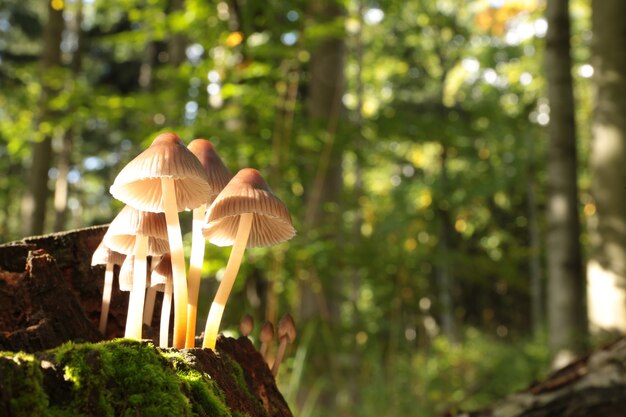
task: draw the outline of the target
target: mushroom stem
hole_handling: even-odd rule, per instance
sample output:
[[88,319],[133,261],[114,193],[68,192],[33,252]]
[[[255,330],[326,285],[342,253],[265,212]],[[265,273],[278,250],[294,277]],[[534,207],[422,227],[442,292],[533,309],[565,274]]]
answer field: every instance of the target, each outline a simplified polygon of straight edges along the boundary
[[169,325],[171,312],[172,292],[173,285],[171,279],[168,279],[165,284],[164,291],[164,295],[162,303],[161,315],[160,320],[160,334],[159,347],[164,348],[168,347]]
[[205,336],[203,342],[203,348],[208,348],[214,350],[221,320],[226,302],[231,291],[237,275],[247,243],[253,221],[254,213],[244,213],[240,215],[239,225],[236,236],[223,278],[219,286],[215,297],[209,312],[205,329]]
[[113,280],[114,274],[114,264],[110,261],[106,263],[105,277],[103,291],[99,329],[102,334],[105,334],[106,330],[111,297]]
[[204,218],[206,210],[206,204],[204,204],[193,210],[192,244],[188,277],[188,295],[186,335],[185,348],[191,348],[195,347],[195,336],[197,313],[197,306],[201,272],[204,259],[205,245],[205,240],[202,233],[202,227],[204,223]]
[[157,292],[156,287],[152,286],[147,289],[144,307],[143,318],[143,323],[147,325],[147,326],[151,326],[154,312],[154,308],[156,299],[156,294]]
[[275,359],[271,369],[272,374],[275,378],[277,374],[279,366],[283,359],[288,341],[288,337],[281,337],[280,339],[280,343],[277,351]]
[[187,319],[187,305],[188,295],[182,237],[179,223],[175,184],[173,178],[162,178],[162,196],[166,219],[172,266],[174,305],[174,316],[173,347],[179,349],[183,348],[185,344],[185,340]]
[[127,319],[124,337],[141,340],[142,336],[142,325],[143,309],[145,294],[146,284],[147,264],[146,259],[148,243],[148,237],[144,235],[137,235],[135,243],[134,252],[133,277],[133,285],[129,299]]

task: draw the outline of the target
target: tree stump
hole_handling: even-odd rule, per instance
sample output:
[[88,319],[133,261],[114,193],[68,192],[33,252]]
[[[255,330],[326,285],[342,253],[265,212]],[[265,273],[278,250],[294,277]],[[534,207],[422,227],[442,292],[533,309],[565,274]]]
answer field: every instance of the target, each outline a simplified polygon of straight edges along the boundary
[[91,267],[91,257],[106,231],[106,225],[30,238],[0,246],[0,352],[0,386],[0,416],[74,415],[97,416],[140,415],[145,416],[265,416],[288,417],[292,415],[266,363],[247,338],[218,338],[216,353],[207,349],[158,349],[150,341],[105,340],[122,336],[127,307],[127,298],[116,287],[113,294],[106,336],[97,330],[102,293],[104,270],[101,266]]

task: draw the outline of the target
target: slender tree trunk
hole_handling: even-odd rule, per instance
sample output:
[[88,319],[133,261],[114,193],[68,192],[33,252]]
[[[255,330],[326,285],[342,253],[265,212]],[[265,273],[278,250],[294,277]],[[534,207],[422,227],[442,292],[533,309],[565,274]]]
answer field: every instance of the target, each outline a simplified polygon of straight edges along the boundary
[[[344,89],[344,68],[345,46],[342,38],[329,37],[321,41],[312,52],[310,63],[310,79],[308,103],[308,114],[311,121],[315,126],[325,126],[320,132],[320,136],[325,140],[315,175],[308,189],[312,191],[307,195],[307,209],[305,215],[305,226],[307,230],[320,230],[325,225],[325,239],[333,240],[336,236],[337,210],[343,185],[342,168],[343,150],[337,139],[337,127],[342,110],[342,97]],[[321,292],[320,278],[314,270],[309,272],[310,281],[301,287],[300,313],[303,318],[322,315],[328,318],[336,313],[335,309],[329,305]],[[339,3],[331,0],[320,0],[312,4],[312,12],[319,21],[324,22],[331,21],[343,15],[343,10]],[[312,286],[319,287],[317,292],[312,291]],[[330,207],[331,212],[326,211]]]
[[554,366],[559,367],[572,360],[574,355],[584,350],[587,338],[587,328],[584,279],[581,257],[579,216],[578,211],[576,138],[573,89],[571,71],[570,44],[570,25],[568,9],[568,0],[548,0],[546,12],[549,28],[547,36],[546,55],[546,65],[551,118],[549,126],[548,161],[548,208],[547,217],[548,227],[547,244],[548,266],[548,318],[549,342]]
[[[69,185],[68,176],[71,165],[71,157],[74,140],[80,128],[76,124],[67,128],[62,136],[57,161],[58,176],[55,184],[54,197],[55,218],[54,225],[54,231],[61,231],[66,228],[68,199],[69,195]],[[67,80],[65,88],[69,90],[75,90],[76,80],[80,73],[82,64],[82,7],[83,3],[82,0],[77,0],[71,25],[71,30],[74,34],[76,41],[75,48],[72,55],[71,70],[73,76]]]
[[[186,60],[186,49],[187,41],[183,33],[178,32],[171,35],[168,45],[168,50],[169,60],[172,65],[176,67],[180,66]],[[184,10],[184,0],[170,0],[170,12],[178,12]]]
[[[454,306],[452,296],[452,278],[449,266],[450,239],[451,233],[451,222],[448,210],[447,208],[437,207],[436,214],[439,225],[439,236],[438,261],[436,267],[436,277],[439,296],[440,310],[442,330],[443,334],[453,343],[458,343],[459,337],[454,314]],[[447,152],[447,147],[443,145],[440,157],[440,187],[442,196],[447,195],[448,185]]]
[[[32,148],[32,160],[28,185],[23,207],[25,234],[30,235],[42,234],[44,230],[47,207],[47,202],[50,191],[48,185],[48,173],[50,169],[53,155],[52,148],[52,132],[45,132],[43,138],[33,143]],[[53,8],[54,2],[48,2],[48,17],[44,27],[42,41],[43,45],[40,63],[41,78],[43,86],[39,106],[37,123],[48,122],[52,114],[47,103],[55,93],[50,84],[49,77],[54,74],[53,68],[61,66],[61,51],[60,47],[62,34],[64,28],[63,11]]]
[[527,134],[526,141],[530,160],[527,171],[527,182],[526,186],[528,226],[529,252],[528,259],[530,278],[530,290],[531,304],[532,330],[535,335],[539,335],[544,329],[544,321],[545,317],[544,306],[544,285],[541,264],[541,240],[538,215],[537,211],[536,192],[534,138],[532,134]]
[[589,316],[592,331],[603,330],[616,330],[626,333],[626,169],[626,64],[626,50],[622,47],[626,41],[626,24],[623,17],[626,12],[626,2],[619,0],[593,0],[592,5],[593,44],[592,51],[596,92],[593,114],[591,160],[592,186],[591,191],[598,213],[588,221],[591,239],[591,258],[588,265],[588,290]]

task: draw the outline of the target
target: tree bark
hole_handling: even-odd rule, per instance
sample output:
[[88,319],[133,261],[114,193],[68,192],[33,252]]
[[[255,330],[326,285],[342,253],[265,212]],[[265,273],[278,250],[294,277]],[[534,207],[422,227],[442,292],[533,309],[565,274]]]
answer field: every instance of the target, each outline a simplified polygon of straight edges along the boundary
[[[69,179],[68,177],[71,165],[71,157],[74,140],[79,128],[76,123],[66,129],[60,141],[60,145],[58,153],[57,165],[58,175],[54,191],[54,205],[55,213],[54,226],[53,230],[58,232],[66,229],[67,217],[67,210],[69,194]],[[66,81],[66,89],[71,90],[75,90],[76,80],[80,73],[82,65],[82,16],[83,4],[82,0],[78,0],[76,3],[71,26],[71,30],[74,34],[76,41],[75,49],[72,54],[71,71],[73,76]]]
[[[438,291],[438,300],[440,304],[440,312],[442,331],[445,336],[453,343],[459,343],[459,336],[456,324],[452,294],[453,283],[449,265],[450,261],[449,252],[450,252],[451,222],[448,208],[441,205],[436,210],[439,229],[438,261],[436,267],[436,275]],[[440,194],[445,198],[448,194],[448,178],[447,155],[447,147],[443,144],[440,156]]]
[[548,291],[548,318],[549,342],[554,366],[561,366],[573,359],[574,355],[585,349],[587,336],[587,326],[585,302],[584,273],[581,260],[582,254],[580,244],[580,227],[578,209],[576,136],[570,50],[570,23],[568,9],[568,0],[548,0],[546,14],[549,27],[546,42],[546,66],[550,112],[547,177],[548,189],[547,225]]
[[529,254],[528,259],[530,278],[530,290],[531,304],[532,326],[533,333],[537,335],[541,334],[545,329],[544,294],[544,283],[541,262],[541,238],[536,197],[536,176],[534,144],[534,137],[529,133],[526,139],[529,155],[529,162],[527,170],[527,182],[526,186],[528,226]]
[[[322,40],[311,53],[309,94],[307,102],[307,110],[310,121],[317,129],[324,141],[318,165],[310,185],[307,189],[311,190],[307,197],[306,211],[304,221],[306,230],[320,230],[324,224],[325,239],[332,240],[336,237],[337,229],[336,225],[338,208],[343,187],[343,174],[342,170],[343,150],[336,137],[337,128],[342,110],[342,99],[344,88],[344,74],[345,44],[341,37],[329,37]],[[332,313],[320,291],[313,293],[311,289],[312,284],[319,287],[319,278],[314,270],[310,272],[310,281],[301,287],[302,297],[300,307],[301,317],[306,318],[321,314],[328,319]],[[321,0],[313,3],[311,12],[319,22],[326,23],[343,15],[343,9],[340,4],[332,0]]]
[[557,371],[541,382],[535,384],[525,391],[513,394],[486,409],[478,411],[452,414],[458,417],[550,417],[554,416],[565,417],[622,417],[626,408],[626,361],[626,339],[621,339],[580,359]]
[[592,60],[594,70],[595,100],[593,112],[591,158],[592,194],[596,207],[596,215],[590,218],[589,229],[591,240],[591,253],[588,265],[588,299],[591,330],[615,330],[626,333],[626,170],[626,118],[626,52],[621,46],[626,40],[626,25],[622,17],[626,10],[626,2],[618,0],[597,0],[592,2],[592,21],[593,29]]
[[[35,235],[42,234],[44,230],[47,207],[47,202],[50,191],[48,185],[48,175],[53,154],[52,149],[52,134],[46,131],[42,139],[33,143],[32,152],[32,161],[27,191],[24,203],[24,231],[26,235]],[[49,80],[53,68],[61,66],[61,51],[60,46],[64,27],[63,10],[53,8],[54,2],[48,2],[48,18],[44,27],[42,40],[43,46],[40,62],[40,69],[42,84],[42,94],[40,98],[38,123],[49,121],[51,114],[48,103],[54,94],[54,90],[51,86]]]

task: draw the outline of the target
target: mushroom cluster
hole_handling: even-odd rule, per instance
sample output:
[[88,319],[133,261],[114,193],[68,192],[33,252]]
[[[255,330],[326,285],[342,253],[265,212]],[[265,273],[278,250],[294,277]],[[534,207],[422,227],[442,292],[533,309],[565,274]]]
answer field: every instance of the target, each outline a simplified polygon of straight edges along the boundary
[[[93,258],[91,263],[107,265],[103,295],[100,330],[105,333],[113,276],[113,265],[121,265],[119,281],[121,290],[130,292],[125,337],[142,339],[142,323],[151,324],[156,291],[164,292],[160,324],[160,347],[169,347],[169,323],[170,309],[173,304],[174,320],[171,344],[174,348],[194,348],[200,278],[205,249],[205,239],[218,246],[233,246],[226,270],[210,309],[206,324],[203,347],[215,349],[215,343],[225,305],[236,278],[246,248],[271,246],[292,238],[296,234],[287,208],[272,192],[258,171],[250,168],[242,169],[233,177],[216,152],[211,142],[205,139],[195,139],[185,146],[179,136],[172,132],[160,133],[148,148],[128,163],[119,173],[110,189],[111,194],[126,205],[112,222]],[[192,241],[188,273],[183,248],[183,243],[178,214],[185,210],[193,210]]]

